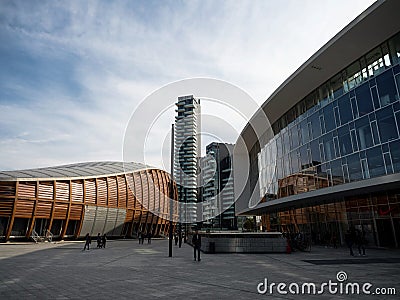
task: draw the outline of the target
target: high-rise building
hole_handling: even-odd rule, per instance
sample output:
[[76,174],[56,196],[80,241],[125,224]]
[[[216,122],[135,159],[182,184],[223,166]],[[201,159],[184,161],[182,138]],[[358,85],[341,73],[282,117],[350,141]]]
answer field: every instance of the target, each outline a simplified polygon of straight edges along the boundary
[[210,227],[216,229],[237,229],[237,224],[235,214],[233,180],[232,154],[234,145],[230,144],[213,142],[206,147],[206,156],[202,158],[201,162],[202,172],[201,172],[203,211],[204,227]]
[[179,211],[179,223],[194,224],[197,222],[197,181],[198,161],[200,154],[201,144],[200,133],[200,99],[195,99],[192,95],[186,96],[178,97],[175,121],[175,140],[174,163],[174,175],[178,190],[178,198],[181,204]]

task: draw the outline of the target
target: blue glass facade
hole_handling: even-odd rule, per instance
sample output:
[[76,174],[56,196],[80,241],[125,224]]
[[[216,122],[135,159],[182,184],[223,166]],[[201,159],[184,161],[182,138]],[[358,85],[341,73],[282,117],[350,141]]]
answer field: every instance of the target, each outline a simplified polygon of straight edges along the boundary
[[[266,137],[261,137],[260,146],[256,144],[249,154],[252,167],[258,170],[260,193],[260,199],[268,201],[306,193],[313,191],[327,188],[364,180],[400,173],[400,32],[358,59],[310,93],[271,125],[275,136],[267,142],[263,142]],[[315,201],[307,205],[306,200],[296,206],[271,210],[262,216],[263,226],[270,230],[277,230],[291,233],[301,231],[310,236],[313,242],[328,245],[334,240],[343,243],[345,230],[353,226],[364,232],[369,245],[400,247],[400,181],[398,186],[387,190],[383,187],[373,192],[359,192],[349,195],[333,197],[328,201]]]
[[[275,195],[279,198],[298,193],[326,187],[400,172],[400,65],[400,33],[358,60],[307,96],[272,125],[275,135],[261,150],[258,155],[258,166],[261,185],[261,197],[267,194]],[[308,184],[301,190],[288,189],[284,179],[297,174],[305,174],[308,178]]]

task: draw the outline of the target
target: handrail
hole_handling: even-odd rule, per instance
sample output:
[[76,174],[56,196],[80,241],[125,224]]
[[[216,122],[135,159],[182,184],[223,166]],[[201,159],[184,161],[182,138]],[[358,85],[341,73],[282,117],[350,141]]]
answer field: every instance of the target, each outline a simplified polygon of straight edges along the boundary
[[34,243],[39,243],[37,242],[41,240],[41,239],[37,232],[33,229],[31,234],[31,238],[36,242]]
[[54,235],[52,234],[50,230],[46,230],[46,233],[45,238],[48,242],[52,242],[52,241]]

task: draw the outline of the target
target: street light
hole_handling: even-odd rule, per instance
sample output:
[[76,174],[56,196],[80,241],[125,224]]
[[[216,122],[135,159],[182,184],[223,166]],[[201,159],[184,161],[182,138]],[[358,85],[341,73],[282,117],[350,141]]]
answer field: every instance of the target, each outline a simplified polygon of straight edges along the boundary
[[172,124],[171,137],[171,164],[170,168],[171,168],[169,196],[170,198],[170,211],[169,232],[169,257],[172,257],[172,251],[173,231],[173,208],[174,194],[173,175],[173,171],[174,165],[173,167],[174,159],[174,124]]

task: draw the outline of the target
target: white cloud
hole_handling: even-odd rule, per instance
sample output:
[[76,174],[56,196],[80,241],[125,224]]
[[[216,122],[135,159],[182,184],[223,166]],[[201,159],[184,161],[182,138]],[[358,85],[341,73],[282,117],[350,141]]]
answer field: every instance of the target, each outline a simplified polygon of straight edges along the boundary
[[[57,2],[51,1],[34,5],[27,1],[0,4],[0,31],[17,47],[6,51],[18,51],[40,63],[54,60],[58,63],[55,68],[69,67],[73,72],[68,75],[75,86],[66,86],[65,78],[49,78],[47,84],[40,81],[34,89],[21,80],[11,76],[2,84],[12,91],[12,96],[1,94],[0,130],[0,169],[16,169],[92,160],[121,160],[123,136],[126,125],[132,112],[142,99],[154,90],[171,81],[189,77],[208,76],[228,81],[245,89],[261,104],[282,82],[319,48],[363,10],[374,1],[212,1],[162,2],[159,7],[146,7],[146,2],[89,2],[73,1]],[[154,153],[154,163],[159,161]],[[13,71],[4,69],[0,73]],[[34,83],[37,78],[30,78]]]

